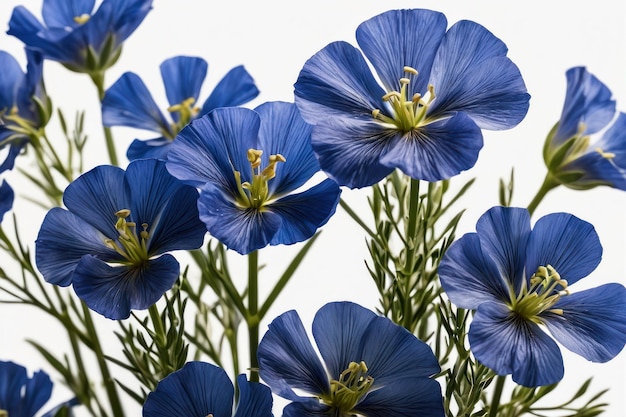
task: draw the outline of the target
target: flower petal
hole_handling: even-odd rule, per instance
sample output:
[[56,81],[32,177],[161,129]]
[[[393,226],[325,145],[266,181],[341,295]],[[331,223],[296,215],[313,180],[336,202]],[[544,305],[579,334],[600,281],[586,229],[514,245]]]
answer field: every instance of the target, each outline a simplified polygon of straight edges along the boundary
[[[46,403],[50,399],[52,392],[53,384],[48,374],[42,371],[36,371],[30,379],[26,383],[22,392],[23,392],[22,404],[18,412],[12,415],[34,416]],[[12,411],[8,409],[9,413]]]
[[[208,68],[207,62],[203,59],[199,57],[177,56],[166,60],[160,65],[160,69],[168,101],[171,106],[182,103],[184,101],[191,98],[196,102],[199,95],[202,84],[206,76]],[[178,122],[178,112],[171,112],[172,118]]]
[[354,408],[361,415],[369,417],[402,417],[409,416],[440,417],[444,416],[443,404],[440,385],[437,381],[427,378],[396,378],[390,380],[388,384],[372,391]]
[[76,293],[87,305],[91,309],[113,320],[121,320],[129,317],[131,309],[146,309],[157,302],[165,292],[169,290],[178,278],[180,270],[179,264],[173,256],[166,254],[158,258],[150,260],[146,266],[111,266],[92,255],[85,255],[77,265],[73,275],[73,286]]
[[25,76],[20,66],[15,58],[5,51],[0,51],[0,67],[2,70],[3,75],[0,79],[0,109],[6,112],[10,112],[13,106],[17,104],[17,91]]
[[14,416],[34,416],[41,407],[47,402],[51,395],[53,385],[48,375],[42,371],[35,372],[31,378],[28,377],[26,368],[10,361],[0,361],[0,408]]
[[316,399],[312,399],[311,401],[305,402],[294,402],[287,404],[284,408],[282,413],[282,417],[320,417],[329,415],[330,407],[321,403]]
[[68,27],[73,28],[81,25],[75,21],[75,18],[84,15],[91,15],[95,4],[95,0],[44,0],[42,7],[42,16],[44,21],[49,28],[64,28]]
[[613,283],[562,297],[552,308],[562,310],[562,314],[553,314],[549,312],[542,316],[546,325],[556,340],[570,350],[593,362],[605,362],[616,356],[623,348],[626,342],[626,313],[624,309],[626,302],[626,289],[621,284]]
[[155,138],[155,139],[144,140],[134,139],[127,151],[126,155],[130,162],[139,159],[161,159],[166,160],[172,142],[173,141],[164,137]]
[[230,70],[220,81],[204,103],[200,114],[203,115],[216,108],[221,107],[235,107],[246,103],[258,96],[259,91],[255,84],[254,80],[244,67],[240,65]]
[[539,266],[551,265],[558,273],[570,285],[587,276],[596,268],[602,258],[602,248],[597,233],[592,225],[570,214],[564,213],[553,213],[540,218],[535,224],[528,243],[526,262],[526,271],[529,276],[536,271]]
[[181,369],[172,373],[159,382],[155,391],[148,394],[142,410],[142,417],[170,417],[175,416],[198,417],[205,417],[209,415],[220,416],[231,416],[234,391],[232,383],[223,369],[208,363],[194,361],[186,363]]
[[272,389],[275,393],[285,398],[295,400],[299,398],[291,388],[301,389],[309,393],[316,395],[330,392],[330,388],[327,374],[308,337],[299,316],[296,311],[292,310],[280,315],[270,323],[268,330],[263,337],[258,347],[258,357],[260,369],[260,376]]
[[0,223],[5,215],[13,206],[14,198],[14,192],[10,185],[5,181],[3,180],[0,186]]
[[270,245],[284,244],[288,245],[309,239],[318,229],[324,225],[335,212],[340,197],[341,191],[333,180],[328,179],[301,193],[289,195],[269,204],[267,208],[280,217],[281,225],[271,239]]
[[[392,10],[374,17],[360,24],[356,32],[357,40],[366,57],[370,60],[387,91],[397,91],[399,87],[399,79],[405,77],[412,79],[410,85],[412,89],[409,98],[415,93],[425,93],[433,60],[438,47],[446,31],[447,21],[442,13],[424,9],[413,9],[411,10]],[[406,65],[418,71],[418,76],[405,74],[403,70]]]
[[244,374],[238,376],[237,381],[237,385],[239,389],[239,398],[236,411],[234,417],[272,417],[273,398],[269,387],[259,383],[249,382]]
[[470,348],[477,360],[490,368],[500,375],[512,374],[513,380],[523,386],[532,387],[553,384],[562,379],[564,372],[562,356],[556,343],[534,323],[525,321],[512,315],[508,307],[503,304],[487,302],[480,305],[470,326],[469,333]]

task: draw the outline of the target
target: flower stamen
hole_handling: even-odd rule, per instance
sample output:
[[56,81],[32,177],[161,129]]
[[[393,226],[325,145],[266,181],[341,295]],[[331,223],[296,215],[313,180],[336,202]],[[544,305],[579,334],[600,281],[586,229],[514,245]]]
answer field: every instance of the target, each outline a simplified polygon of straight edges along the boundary
[[199,113],[201,109],[194,105],[196,100],[192,96],[179,103],[168,107],[167,111],[171,113],[178,113],[178,121],[171,124],[172,132],[163,132],[164,136],[173,141],[175,135],[194,119]]
[[359,362],[361,363],[350,362],[347,369],[342,372],[337,380],[330,380],[330,394],[321,400],[340,411],[341,415],[349,415],[354,414],[353,408],[370,389],[374,381],[373,377],[367,374],[368,369],[364,361]]
[[517,296],[512,295],[510,305],[511,310],[525,319],[541,325],[542,321],[539,316],[543,312],[548,311],[555,314],[562,315],[563,313],[562,309],[550,309],[561,297],[569,294],[567,287],[567,281],[561,278],[557,271],[550,265],[545,266],[539,266],[536,272],[530,277],[530,288],[524,283],[520,292]]
[[237,202],[241,207],[250,208],[261,209],[269,199],[269,192],[268,181],[272,179],[276,176],[276,165],[280,162],[286,162],[286,159],[280,154],[270,155],[268,165],[262,169],[261,167],[263,150],[249,149],[247,152],[247,156],[252,172],[252,182],[241,182],[241,174],[238,170],[234,172],[238,190]]
[[89,14],[85,13],[79,16],[75,16],[73,19],[75,23],[82,25],[86,23],[90,18],[91,17]]
[[148,223],[142,223],[138,237],[136,230],[136,223],[127,221],[126,218],[130,216],[131,211],[128,209],[122,209],[115,213],[118,219],[115,225],[118,235],[117,240],[109,239],[105,239],[105,245],[114,250],[119,254],[126,259],[129,264],[134,265],[139,265],[144,263],[149,260],[147,245],[147,241],[149,237],[148,227]]

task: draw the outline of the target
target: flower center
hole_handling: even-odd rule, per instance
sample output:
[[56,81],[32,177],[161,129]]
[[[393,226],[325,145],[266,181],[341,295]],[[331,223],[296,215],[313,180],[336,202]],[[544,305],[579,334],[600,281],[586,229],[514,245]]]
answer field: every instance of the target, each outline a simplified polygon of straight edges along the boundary
[[89,20],[91,16],[89,14],[85,13],[79,16],[76,16],[73,18],[74,22],[80,25],[84,24],[85,23]]
[[0,409],[0,417],[8,417],[8,411],[3,409]]
[[[567,281],[562,279],[556,270],[551,265],[539,266],[537,270],[530,279],[530,288],[525,283],[517,296],[512,295],[510,305],[511,310],[524,319],[540,324],[543,323],[539,316],[543,312],[548,311],[552,313],[562,315],[563,311],[560,309],[550,309],[561,297],[569,294],[567,288]],[[561,289],[556,288],[561,287]]]
[[330,395],[321,398],[323,402],[339,411],[339,415],[354,415],[353,408],[369,390],[374,382],[374,378],[367,373],[368,369],[364,361],[359,362],[361,363],[351,362],[347,369],[342,372],[337,380],[330,380]]
[[252,182],[241,182],[241,175],[239,171],[234,172],[239,194],[236,198],[237,203],[242,207],[258,209],[262,208],[269,198],[269,194],[268,181],[275,177],[276,173],[276,163],[283,162],[287,160],[280,154],[270,155],[268,164],[265,168],[261,169],[261,160],[262,150],[250,149],[247,152],[247,158],[250,163],[252,174]]
[[173,132],[163,132],[165,137],[173,141],[175,135],[194,119],[200,111],[200,107],[194,107],[195,102],[195,98],[189,97],[181,102],[181,103],[170,106],[167,110],[171,113],[179,113],[178,122],[172,124],[172,128]]
[[118,235],[117,240],[111,239],[105,239],[105,245],[114,250],[124,258],[130,265],[141,265],[146,263],[149,259],[147,247],[147,241],[149,237],[148,228],[148,223],[141,224],[142,229],[137,235],[136,230],[136,223],[125,221],[131,212],[127,209],[122,209],[115,213],[118,219],[115,225]]
[[[400,91],[393,91],[389,92],[383,96],[383,100],[389,104],[393,113],[392,117],[385,115],[378,109],[372,110],[372,116],[383,123],[388,124],[404,132],[409,132],[420,126],[425,118],[428,107],[435,98],[434,86],[428,85],[428,91],[423,97],[418,92],[409,97],[409,90],[410,78],[404,77],[399,79]],[[409,76],[411,75],[418,76],[418,71],[411,67],[405,66],[403,71]]]

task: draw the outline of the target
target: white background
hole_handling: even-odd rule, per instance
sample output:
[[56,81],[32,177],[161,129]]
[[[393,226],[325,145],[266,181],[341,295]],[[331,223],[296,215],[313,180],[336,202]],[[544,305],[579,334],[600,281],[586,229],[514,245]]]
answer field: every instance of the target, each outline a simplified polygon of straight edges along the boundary
[[[543,139],[560,114],[565,92],[565,71],[573,66],[585,65],[612,89],[619,108],[626,111],[626,7],[623,0],[568,1],[562,0],[501,1],[475,0],[418,1],[322,0],[308,2],[280,0],[203,1],[199,0],[154,0],[154,7],[138,30],[127,41],[120,61],[107,73],[107,86],[129,69],[139,74],[162,106],[167,106],[157,66],[165,59],[177,55],[198,55],[209,61],[209,74],[199,100],[203,100],[222,76],[232,67],[243,63],[256,81],[262,95],[247,106],[252,107],[269,100],[293,101],[293,85],[304,61],[332,40],[345,40],[354,44],[354,32],[359,23],[383,11],[396,8],[429,8],[445,12],[450,23],[466,18],[483,24],[508,45],[509,55],[520,68],[532,98],[528,117],[515,129],[503,132],[485,132],[485,144],[476,166],[456,181],[478,176],[478,181],[463,201],[469,206],[461,225],[461,232],[472,232],[477,218],[497,202],[498,179],[507,176],[514,166],[517,180],[513,205],[527,206],[546,174],[541,155]],[[376,291],[362,261],[367,258],[364,234],[339,208],[299,271],[262,324],[262,330],[271,319],[286,310],[297,308],[308,327],[315,311],[327,301],[352,300],[374,309],[378,304]],[[534,217],[557,211],[568,211],[594,224],[604,245],[603,262],[589,278],[573,286],[571,291],[610,282],[626,283],[626,193],[606,188],[582,192],[560,189],[549,193]],[[64,334],[55,323],[34,309],[0,304],[0,359],[16,361],[34,370],[47,364],[23,339],[33,338],[58,354],[66,349]],[[104,151],[96,93],[87,76],[71,73],[52,61],[44,66],[48,93],[70,118],[76,110],[87,110],[89,167],[108,162]],[[607,364],[592,364],[565,351],[565,380],[560,390],[569,395],[589,376],[594,376],[594,389],[612,388],[605,398],[611,405],[606,415],[612,417],[625,415],[626,352]],[[23,240],[33,243],[44,212],[19,197],[15,207]],[[261,252],[261,262],[269,265],[261,274],[261,290],[267,290],[283,269],[284,261],[296,248],[270,248]],[[41,0],[1,0],[0,21],[7,25],[14,6],[22,3],[39,16]],[[134,137],[151,138],[148,132],[121,128],[113,129],[122,163],[127,146]],[[26,62],[18,39],[1,34],[0,49],[10,51],[23,65]],[[344,198],[367,216],[366,192],[344,190]],[[7,175],[20,197],[31,192],[14,172]],[[106,340],[117,326],[104,320],[97,322]],[[59,131],[56,117],[47,130],[52,140]],[[53,398],[65,400],[67,393],[58,384]],[[115,353],[118,348],[114,337],[106,348]],[[0,259],[1,268],[12,270],[6,259]],[[18,167],[30,168],[26,159],[18,161]],[[245,265],[245,259],[234,257],[232,262]],[[5,221],[5,229],[10,231],[10,222]]]

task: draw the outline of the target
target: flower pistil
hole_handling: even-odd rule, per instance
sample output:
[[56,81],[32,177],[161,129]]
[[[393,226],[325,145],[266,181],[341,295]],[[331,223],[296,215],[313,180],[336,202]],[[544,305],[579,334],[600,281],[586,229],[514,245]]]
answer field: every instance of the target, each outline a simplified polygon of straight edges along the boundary
[[[530,288],[524,283],[519,295],[511,297],[510,307],[518,316],[541,325],[542,321],[539,316],[543,312],[548,311],[555,314],[562,315],[562,310],[558,309],[551,309],[561,296],[568,295],[567,285],[567,281],[561,278],[557,271],[550,265],[545,266],[539,266],[537,270],[530,279]],[[556,290],[560,286],[562,290]]]

